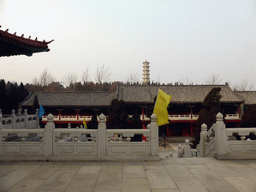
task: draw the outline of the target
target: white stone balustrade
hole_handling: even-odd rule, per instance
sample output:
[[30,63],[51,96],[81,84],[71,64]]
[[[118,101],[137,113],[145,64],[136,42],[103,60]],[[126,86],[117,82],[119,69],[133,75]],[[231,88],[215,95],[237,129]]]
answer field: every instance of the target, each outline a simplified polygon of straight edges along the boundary
[[[245,138],[251,134],[254,136],[256,135],[256,128],[226,128],[226,127],[223,121],[223,116],[220,112],[216,116],[216,122],[207,132],[207,126],[204,124],[201,126],[200,141],[197,147],[198,153],[198,157],[214,156],[218,159],[256,159],[256,140],[247,139]],[[183,148],[179,145],[178,153],[179,157],[185,157],[185,147]],[[242,140],[234,140],[234,135],[238,136]]]
[[[108,160],[112,161],[119,160],[159,160],[158,149],[158,127],[156,123],[156,115],[152,114],[151,119],[150,129],[124,129],[112,130],[114,129],[106,130],[105,117],[102,113],[99,117],[99,122],[98,129],[85,129],[81,128],[73,129],[70,128],[66,129],[55,129],[55,125],[53,122],[54,116],[50,113],[47,117],[48,120],[45,129],[4,129],[0,130],[1,141],[0,150],[0,160],[48,160],[52,161],[57,160],[90,160],[101,161]],[[146,141],[141,141],[131,142],[131,138],[136,134],[143,135],[147,138]],[[14,134],[21,138],[19,141],[13,142],[7,142],[6,139],[8,134]],[[29,134],[35,134],[40,140],[37,142],[28,142]]]
[[[0,130],[0,160],[47,160],[44,156],[45,144],[46,144],[45,139],[45,130],[43,129],[4,129]],[[14,141],[7,141],[9,135],[19,137],[18,140]],[[19,158],[22,157],[21,159]]]
[[197,157],[198,155],[198,150],[196,149],[192,149],[190,145],[190,142],[187,138],[185,141],[185,147],[184,145],[183,149],[181,145],[178,146],[178,150],[177,151],[178,157],[182,157],[186,158]]
[[[53,117],[55,118],[53,119],[55,122],[60,121],[83,121],[85,117],[86,122],[87,121],[90,121],[92,118],[92,116],[80,116],[79,114],[78,119],[76,115],[75,116],[67,115],[62,115],[58,116],[58,115]],[[170,121],[189,120],[197,120],[199,116],[198,114],[179,114],[175,115],[169,115],[169,119]],[[227,114],[225,118],[227,120],[231,120],[240,119],[239,114]],[[140,115],[140,119],[143,121],[150,121],[150,117],[149,119],[146,115]],[[45,121],[47,121],[47,116],[43,116],[42,120]],[[132,115],[129,115],[129,118],[132,118]],[[105,116],[105,121],[107,120],[107,116]],[[99,122],[99,117],[97,117],[97,118]]]
[[39,125],[38,109],[36,110],[36,114],[32,115],[28,115],[27,113],[27,109],[25,109],[23,114],[22,115],[19,109],[17,115],[15,114],[15,110],[12,110],[12,113],[10,117],[7,117],[3,118],[1,114],[0,119],[0,130],[3,129],[35,129],[40,128]]

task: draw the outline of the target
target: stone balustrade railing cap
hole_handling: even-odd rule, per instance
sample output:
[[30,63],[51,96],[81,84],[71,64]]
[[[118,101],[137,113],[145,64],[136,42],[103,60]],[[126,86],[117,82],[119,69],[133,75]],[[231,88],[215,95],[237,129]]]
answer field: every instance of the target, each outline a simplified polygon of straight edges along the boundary
[[48,122],[49,121],[53,121],[54,116],[50,113],[47,117]]
[[105,116],[102,112],[99,117],[100,120],[105,120]]
[[216,115],[217,121],[219,120],[223,120],[223,116],[220,112]]
[[207,126],[204,122],[201,126],[201,131],[207,131]]

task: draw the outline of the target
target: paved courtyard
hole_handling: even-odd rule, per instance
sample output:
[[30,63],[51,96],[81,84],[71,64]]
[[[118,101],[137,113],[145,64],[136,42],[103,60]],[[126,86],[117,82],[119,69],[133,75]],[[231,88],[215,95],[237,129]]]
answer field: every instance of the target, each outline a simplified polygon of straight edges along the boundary
[[[167,192],[231,192],[244,191],[256,192],[256,160],[232,160],[220,161],[213,158],[177,158],[175,150],[177,146],[164,148],[160,147],[159,152],[161,159],[159,162],[0,162],[0,191],[63,191],[67,192],[72,191],[77,192],[81,191],[110,192],[110,191],[117,192],[125,191],[134,192],[138,191]],[[172,157],[169,156],[172,152]]]

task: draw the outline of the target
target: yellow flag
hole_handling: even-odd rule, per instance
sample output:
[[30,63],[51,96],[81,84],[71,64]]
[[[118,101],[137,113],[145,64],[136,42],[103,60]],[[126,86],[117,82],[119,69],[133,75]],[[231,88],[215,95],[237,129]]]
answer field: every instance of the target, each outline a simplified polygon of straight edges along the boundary
[[85,116],[83,120],[84,128],[87,129],[87,124],[86,123]]
[[169,122],[168,119],[168,113],[167,108],[171,100],[172,95],[168,95],[165,93],[164,93],[160,88],[159,91],[156,102],[154,108],[153,113],[157,115],[157,123],[159,126],[170,123]]

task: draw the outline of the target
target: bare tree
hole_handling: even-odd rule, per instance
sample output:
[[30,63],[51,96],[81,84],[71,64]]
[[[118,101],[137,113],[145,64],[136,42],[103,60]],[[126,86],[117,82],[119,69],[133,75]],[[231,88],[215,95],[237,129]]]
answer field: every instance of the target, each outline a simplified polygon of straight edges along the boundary
[[211,85],[219,84],[221,81],[220,75],[218,74],[212,74],[211,77],[210,75],[206,81],[207,84],[213,84]]
[[233,90],[236,91],[249,91],[253,89],[254,85],[253,83],[249,83],[249,80],[246,78],[244,79],[238,84],[233,86]]
[[88,68],[83,72],[82,76],[82,80],[84,84],[88,83],[90,80],[89,68]]
[[77,79],[78,75],[74,72],[67,71],[69,72],[67,73],[63,76],[62,82],[65,86],[69,86],[69,90],[72,91],[75,89],[75,84],[77,81]]
[[131,84],[136,82],[139,81],[139,75],[140,74],[131,72],[127,77],[127,83],[130,83]]
[[41,75],[39,81],[40,85],[44,87],[53,82],[54,80],[53,76],[50,74],[46,68]]
[[108,81],[110,78],[111,73],[110,68],[106,68],[104,63],[100,68],[98,66],[97,71],[95,79],[97,83],[102,84],[104,82]]

